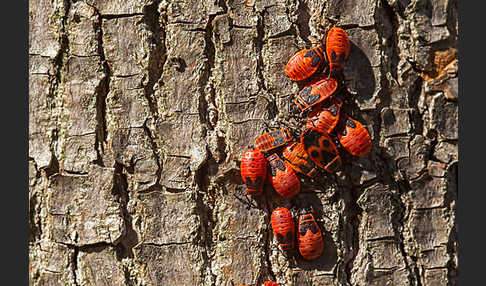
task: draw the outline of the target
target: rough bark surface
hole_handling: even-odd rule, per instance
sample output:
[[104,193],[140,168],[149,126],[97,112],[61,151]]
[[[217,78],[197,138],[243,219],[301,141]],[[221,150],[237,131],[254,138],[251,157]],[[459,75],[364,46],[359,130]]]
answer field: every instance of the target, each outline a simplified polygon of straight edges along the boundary
[[[256,284],[269,279],[284,285],[457,285],[457,230],[456,217],[458,149],[458,62],[457,58],[458,0],[231,0],[203,1],[29,0],[29,222],[30,228],[29,255],[30,285],[223,285]],[[249,199],[239,173],[239,161],[247,146],[268,127],[298,127],[298,122],[288,114],[298,87],[284,75],[285,62],[297,51],[316,44],[334,24],[345,28],[352,44],[350,56],[344,71],[347,93],[344,111],[365,124],[373,138],[372,152],[360,159],[344,156],[344,169],[335,175],[325,175],[315,182],[304,180],[302,193],[291,203],[300,206],[312,203],[324,234],[325,249],[321,257],[313,262],[282,254],[268,226],[271,210],[280,205],[289,206],[291,202],[280,197],[267,184],[263,198]]]

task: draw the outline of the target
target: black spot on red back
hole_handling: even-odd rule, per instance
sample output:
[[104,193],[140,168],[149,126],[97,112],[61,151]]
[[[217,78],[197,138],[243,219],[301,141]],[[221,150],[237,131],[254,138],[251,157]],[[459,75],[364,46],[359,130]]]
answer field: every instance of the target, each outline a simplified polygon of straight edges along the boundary
[[261,176],[258,176],[254,181],[249,177],[248,176],[245,178],[245,182],[248,188],[251,189],[258,189],[262,187],[263,179]]

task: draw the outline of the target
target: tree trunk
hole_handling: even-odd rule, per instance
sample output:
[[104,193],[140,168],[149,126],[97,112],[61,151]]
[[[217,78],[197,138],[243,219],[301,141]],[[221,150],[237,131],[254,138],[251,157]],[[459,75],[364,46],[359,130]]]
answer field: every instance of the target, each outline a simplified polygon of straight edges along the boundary
[[[269,279],[283,285],[457,285],[457,230],[455,214],[457,196],[458,134],[458,62],[457,58],[458,0],[280,0],[200,1],[30,0],[29,69],[29,194],[30,210],[29,277],[31,285],[257,285]],[[267,183],[262,197],[248,197],[238,169],[242,153],[267,128],[300,128],[299,121],[288,113],[300,86],[289,80],[284,71],[287,60],[298,50],[316,45],[334,25],[343,27],[349,35],[352,49],[344,70],[346,99],[342,110],[367,126],[373,141],[372,151],[361,159],[343,154],[343,169],[334,175],[325,173],[315,182],[303,177],[301,193],[293,200],[282,199]],[[313,205],[324,236],[325,249],[321,257],[309,262],[296,255],[284,255],[268,227],[271,211],[278,206],[302,206]]]

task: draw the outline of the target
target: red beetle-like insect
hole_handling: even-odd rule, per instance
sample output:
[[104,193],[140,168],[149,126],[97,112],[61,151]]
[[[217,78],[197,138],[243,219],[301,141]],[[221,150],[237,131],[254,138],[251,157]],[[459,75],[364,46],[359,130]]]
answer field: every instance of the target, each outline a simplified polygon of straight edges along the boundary
[[[262,283],[262,286],[281,286],[275,282],[270,281],[266,281],[266,283],[265,281],[263,285]],[[250,285],[242,284],[240,285],[238,286],[248,286]]]
[[298,220],[298,226],[297,239],[299,251],[303,258],[307,260],[311,260],[317,258],[322,254],[324,246],[322,235],[322,233],[314,218],[314,217],[310,210],[305,209],[300,212]]
[[304,145],[299,142],[292,142],[287,145],[284,149],[282,154],[283,156],[294,170],[299,173],[303,174],[313,179],[318,173],[317,167],[313,161],[309,158],[304,148]]
[[252,149],[248,149],[243,156],[241,162],[241,176],[247,187],[247,193],[254,196],[258,196],[262,194],[263,190],[263,186],[267,170],[267,162],[264,156],[260,151]]
[[292,137],[288,129],[280,129],[276,130],[262,134],[257,138],[254,143],[255,149],[265,152],[279,147],[283,146],[292,140]]
[[337,81],[333,78],[321,78],[316,81],[312,81],[303,88],[299,93],[296,98],[295,102],[296,104],[302,112],[307,110],[312,107],[322,102],[331,96],[337,90],[338,86]]
[[342,119],[342,123],[339,124],[337,130],[337,136],[339,141],[345,150],[347,150],[351,155],[361,157],[367,154],[371,149],[371,139],[369,133],[365,127],[358,121],[354,119],[343,113]]
[[310,158],[316,165],[328,172],[333,173],[341,166],[342,162],[337,149],[333,142],[331,137],[326,133],[314,127],[310,127],[307,129],[305,129],[301,136],[301,142]]
[[300,192],[300,181],[298,177],[293,169],[288,162],[283,161],[277,154],[273,154],[266,158],[269,163],[270,172],[269,175],[269,180],[277,193],[285,198],[290,198],[294,196]]
[[339,113],[342,102],[339,98],[335,97],[331,97],[329,101],[324,102],[318,107],[309,114],[306,124],[307,129],[314,127],[326,133],[330,133],[335,127],[339,121]]
[[[281,286],[275,282],[270,281],[266,281],[266,283],[265,281],[263,285],[262,283],[262,286]],[[250,285],[242,284],[240,285],[238,286],[248,286]]]
[[347,59],[349,55],[350,48],[350,44],[349,39],[345,31],[341,28],[337,27],[333,27],[327,34],[326,43],[326,51],[327,57],[329,61],[330,73],[332,73],[335,71],[340,71],[344,68],[344,63]]
[[323,64],[327,64],[327,60],[325,57],[324,47],[318,46],[311,49],[305,49],[298,52],[293,56],[291,57],[286,66],[286,73],[292,81],[301,81],[306,79],[313,75],[319,68]]
[[279,207],[272,212],[271,218],[271,222],[274,235],[278,242],[282,250],[287,251],[293,249],[295,245],[295,227],[294,220],[291,213],[288,209],[283,207]]

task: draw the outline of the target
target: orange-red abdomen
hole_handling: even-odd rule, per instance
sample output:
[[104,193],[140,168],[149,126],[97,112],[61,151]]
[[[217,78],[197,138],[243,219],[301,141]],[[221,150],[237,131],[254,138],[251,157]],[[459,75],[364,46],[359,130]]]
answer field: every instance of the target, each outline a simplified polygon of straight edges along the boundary
[[274,188],[276,192],[285,198],[289,198],[294,196],[300,192],[300,181],[298,177],[293,169],[288,162],[283,161],[277,154],[272,154],[266,159],[269,163],[270,172],[269,176],[269,180]]
[[341,100],[335,97],[331,97],[329,101],[325,102],[314,110],[309,114],[308,119],[306,123],[306,128],[314,127],[326,133],[330,133],[335,127],[339,121],[339,113],[342,102]]
[[286,144],[292,140],[292,137],[288,129],[280,129],[265,133],[261,135],[256,139],[254,143],[255,149],[264,152],[280,147]]
[[316,165],[328,172],[333,173],[341,166],[342,162],[337,149],[332,140],[330,136],[326,133],[314,127],[310,127],[307,129],[305,129],[301,136],[301,142],[310,158]]
[[342,70],[344,66],[344,62],[348,59],[350,48],[350,44],[349,39],[345,31],[342,28],[334,27],[327,33],[326,44],[326,54],[329,61],[329,66],[331,72],[335,70]]
[[337,129],[337,135],[340,142],[344,149],[348,151],[352,155],[361,157],[367,154],[371,149],[371,139],[369,133],[365,127],[358,121],[350,117],[343,113],[342,124],[340,123]]
[[267,162],[263,155],[260,151],[256,150],[249,149],[243,156],[241,162],[241,175],[244,182],[247,187],[247,192],[248,194],[257,196],[262,194],[264,182],[267,170]]
[[287,208],[282,207],[275,209],[272,213],[271,218],[271,222],[274,235],[278,242],[281,248],[286,251],[294,248],[295,244],[295,226],[293,218],[291,212]]
[[296,98],[295,102],[301,111],[305,111],[314,106],[322,102],[331,96],[337,89],[338,85],[337,81],[333,78],[322,78],[317,81],[312,81],[303,88],[299,93]]
[[297,238],[299,251],[303,258],[307,260],[311,260],[317,258],[322,254],[324,246],[321,231],[314,218],[311,213],[304,213],[299,216],[298,223],[298,227]]
[[264,282],[263,286],[281,286],[275,282],[269,281],[265,281],[267,282]]
[[286,73],[292,81],[301,81],[306,79],[313,75],[319,68],[320,65],[325,61],[325,57],[323,47],[319,46],[310,49],[305,49],[298,52],[289,60],[286,66]]
[[309,157],[304,149],[304,145],[299,142],[292,142],[286,146],[283,151],[283,156],[294,170],[299,173],[303,174],[312,178],[318,174],[318,170],[315,164]]

